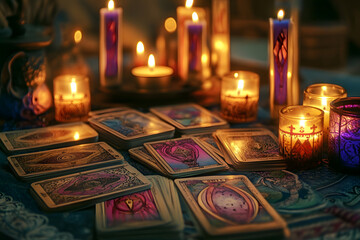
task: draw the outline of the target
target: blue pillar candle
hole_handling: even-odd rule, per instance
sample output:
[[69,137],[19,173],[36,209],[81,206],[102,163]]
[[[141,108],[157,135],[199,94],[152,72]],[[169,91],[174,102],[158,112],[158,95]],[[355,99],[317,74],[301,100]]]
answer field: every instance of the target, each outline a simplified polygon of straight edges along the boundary
[[328,152],[329,164],[336,169],[344,170],[350,172],[360,173],[360,97],[350,97],[348,98],[340,98],[331,102],[330,107],[329,139],[328,146]]
[[112,87],[121,85],[122,71],[122,42],[121,35],[122,27],[122,8],[114,8],[114,2],[111,0],[109,2],[108,8],[102,8],[100,11],[100,50],[99,63],[100,83],[101,87]]

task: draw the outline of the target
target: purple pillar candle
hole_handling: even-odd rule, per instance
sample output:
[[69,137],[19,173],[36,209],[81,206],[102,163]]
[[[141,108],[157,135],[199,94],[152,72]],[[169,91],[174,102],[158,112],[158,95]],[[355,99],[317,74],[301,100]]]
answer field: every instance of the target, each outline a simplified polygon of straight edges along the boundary
[[193,21],[186,21],[185,26],[185,32],[186,40],[185,45],[188,50],[186,53],[185,57],[187,65],[186,70],[185,76],[190,79],[202,80],[203,76],[203,68],[202,57],[204,53],[205,42],[206,34],[206,25],[204,21],[198,21],[198,17],[196,13],[197,12],[193,12]]
[[278,19],[270,19],[270,32],[269,51],[270,73],[270,100],[271,114],[272,118],[278,118],[278,112],[283,106],[297,104],[292,102],[292,81],[291,83],[292,76],[293,54],[292,50],[291,29],[291,21],[288,19],[283,19],[284,13],[281,9],[278,14]]
[[118,86],[121,84],[122,64],[122,41],[121,37],[122,25],[122,8],[114,8],[114,4],[112,0],[110,0],[108,8],[102,8],[100,11],[100,57],[99,61],[100,83],[101,87],[109,87]]
[[329,164],[336,169],[344,170],[348,172],[353,172],[360,173],[360,97],[351,97],[349,98],[340,98],[330,103],[329,139],[328,146],[328,152]]

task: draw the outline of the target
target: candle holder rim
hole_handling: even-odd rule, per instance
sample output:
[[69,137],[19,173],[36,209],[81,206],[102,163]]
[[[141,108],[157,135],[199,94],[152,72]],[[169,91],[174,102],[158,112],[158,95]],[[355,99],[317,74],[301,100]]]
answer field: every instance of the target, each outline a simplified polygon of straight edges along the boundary
[[[260,78],[259,74],[258,74],[254,72],[242,70],[233,70],[235,71],[231,71],[224,75],[223,78],[223,79],[228,78],[232,78],[233,80],[234,76],[234,73],[245,73],[247,75],[252,75],[252,77],[256,78],[258,81]],[[241,79],[236,79],[239,80]]]
[[337,97],[335,96],[319,96],[319,94],[316,94],[309,91],[312,88],[316,88],[324,86],[335,88],[344,92],[338,94],[339,97],[343,97],[344,94],[348,94],[347,93],[346,89],[339,85],[328,83],[315,83],[317,84],[312,84],[310,85],[304,90],[304,94],[308,94],[307,95],[312,97],[313,98],[319,98],[321,97],[328,98]]
[[[67,80],[71,80],[73,78],[77,78],[77,80],[80,76],[82,81],[83,80],[84,80],[88,82],[89,81],[89,77],[85,75],[77,74],[63,74],[65,75],[60,75],[55,77],[53,81],[56,82],[56,81],[65,80],[63,79]],[[80,81],[79,79],[78,81]]]
[[330,103],[330,107],[331,111],[333,111],[341,115],[352,116],[350,117],[355,117],[359,118],[360,116],[360,112],[356,112],[351,110],[338,108],[341,106],[343,106],[349,104],[356,104],[360,105],[360,97],[347,97],[345,98],[340,98],[336,99]]
[[[324,111],[318,108],[312,106],[298,105],[290,105],[284,107],[279,111],[281,115],[285,116],[285,118],[299,120],[307,120],[317,118],[324,118]],[[317,115],[312,115],[308,117],[304,116],[300,117],[296,116],[291,116],[289,115],[285,112],[284,111],[292,108],[298,108],[311,109],[319,112],[319,114]]]

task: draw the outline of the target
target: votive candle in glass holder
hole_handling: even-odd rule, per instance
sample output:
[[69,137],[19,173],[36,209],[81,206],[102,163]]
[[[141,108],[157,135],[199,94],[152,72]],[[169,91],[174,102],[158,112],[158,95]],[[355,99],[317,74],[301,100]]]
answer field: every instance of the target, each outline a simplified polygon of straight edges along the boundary
[[60,122],[83,121],[87,119],[90,108],[90,98],[89,81],[88,77],[79,75],[63,75],[55,78],[54,81],[54,92],[55,114],[55,119]]
[[343,170],[354,173],[360,173],[360,97],[350,97],[348,98],[341,98],[333,101],[330,105],[330,118],[329,129],[328,152],[329,165],[336,169]]
[[322,161],[323,137],[323,123],[324,115],[323,111],[317,108],[309,106],[294,105],[285,107],[280,110],[279,119],[279,140],[280,152],[286,160],[289,169],[307,169],[315,167]]
[[221,116],[230,122],[235,123],[239,123],[255,121],[257,117],[258,104],[259,96],[259,75],[255,73],[246,71],[233,71],[223,76],[221,86]]
[[324,111],[324,145],[326,148],[327,144],[329,123],[330,103],[334,100],[338,98],[343,98],[347,96],[347,92],[344,88],[338,85],[325,83],[314,84],[309,86],[305,89],[304,94],[303,105],[316,107]]

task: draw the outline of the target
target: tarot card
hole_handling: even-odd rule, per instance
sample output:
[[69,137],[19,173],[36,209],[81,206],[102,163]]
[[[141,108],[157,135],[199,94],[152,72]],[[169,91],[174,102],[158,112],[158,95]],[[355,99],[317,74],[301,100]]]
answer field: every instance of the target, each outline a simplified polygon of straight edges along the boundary
[[190,130],[192,129],[203,128],[220,127],[227,126],[227,122],[213,114],[209,111],[202,107],[196,104],[184,104],[180,105],[177,105],[161,107],[150,108],[150,111],[164,120],[168,122],[174,126],[178,129],[183,130]]
[[129,232],[140,228],[141,230],[152,227],[158,227],[166,224],[170,222],[171,218],[169,211],[162,196],[161,192],[157,185],[152,183],[152,188],[147,190],[142,191],[123,196],[105,201],[96,205],[96,222],[97,230],[104,234],[109,233],[113,234],[115,232]]
[[11,153],[18,153],[36,151],[44,149],[48,150],[52,148],[69,146],[77,144],[92,142],[96,142],[98,139],[98,135],[96,131],[86,124],[81,122],[65,124],[56,125],[48,127],[24,130],[21,130],[5,132],[0,133],[1,146],[6,152]]
[[226,169],[227,165],[215,154],[208,150],[198,139],[194,138],[180,138],[176,139],[166,140],[156,142],[146,143],[144,145],[149,152],[151,154],[155,157],[172,176],[186,176],[198,174],[205,172]]
[[243,234],[247,236],[256,233],[260,237],[262,232],[268,233],[272,231],[279,232],[284,232],[286,228],[286,223],[257,190],[247,177],[240,175],[233,175],[229,176],[218,176],[198,177],[182,179],[175,179],[176,184],[191,210],[207,234],[215,236],[222,235]]
[[161,173],[167,176],[170,176],[164,167],[147,151],[145,147],[141,146],[139,147],[133,148],[128,150],[131,157],[136,160],[144,164]]
[[214,152],[220,156],[223,157],[223,155],[218,146],[213,136],[213,133],[209,132],[210,133],[201,133],[186,135],[182,135],[182,137],[195,137],[199,139],[204,142],[204,145],[206,145],[208,149]]
[[275,135],[266,129],[262,129],[262,131],[238,131],[237,132],[235,128],[234,131],[223,134],[221,132],[217,134],[219,141],[223,144],[227,151],[230,156],[238,161],[245,162],[275,161],[278,160],[283,161],[283,157],[281,155],[280,157],[278,141]]
[[173,127],[167,124],[153,118],[151,118],[142,113],[135,110],[128,110],[119,112],[100,115],[89,119],[90,124],[94,125],[124,140],[130,140],[168,132],[174,131]]
[[12,168],[19,177],[25,180],[28,180],[53,177],[73,172],[82,171],[97,167],[102,167],[111,164],[119,164],[123,162],[123,156],[103,141],[95,143],[85,144],[45,151],[24,154],[9,156],[8,160]]
[[151,184],[142,174],[128,164],[125,163],[120,165],[82,172],[63,176],[46,180],[31,183],[32,193],[36,199],[44,209],[54,211],[59,210],[76,209],[89,206],[102,201],[150,188]]
[[89,116],[92,117],[96,115],[100,115],[109,113],[120,112],[125,110],[129,110],[129,108],[127,107],[116,107],[114,108],[110,108],[99,110],[91,111],[89,112]]

